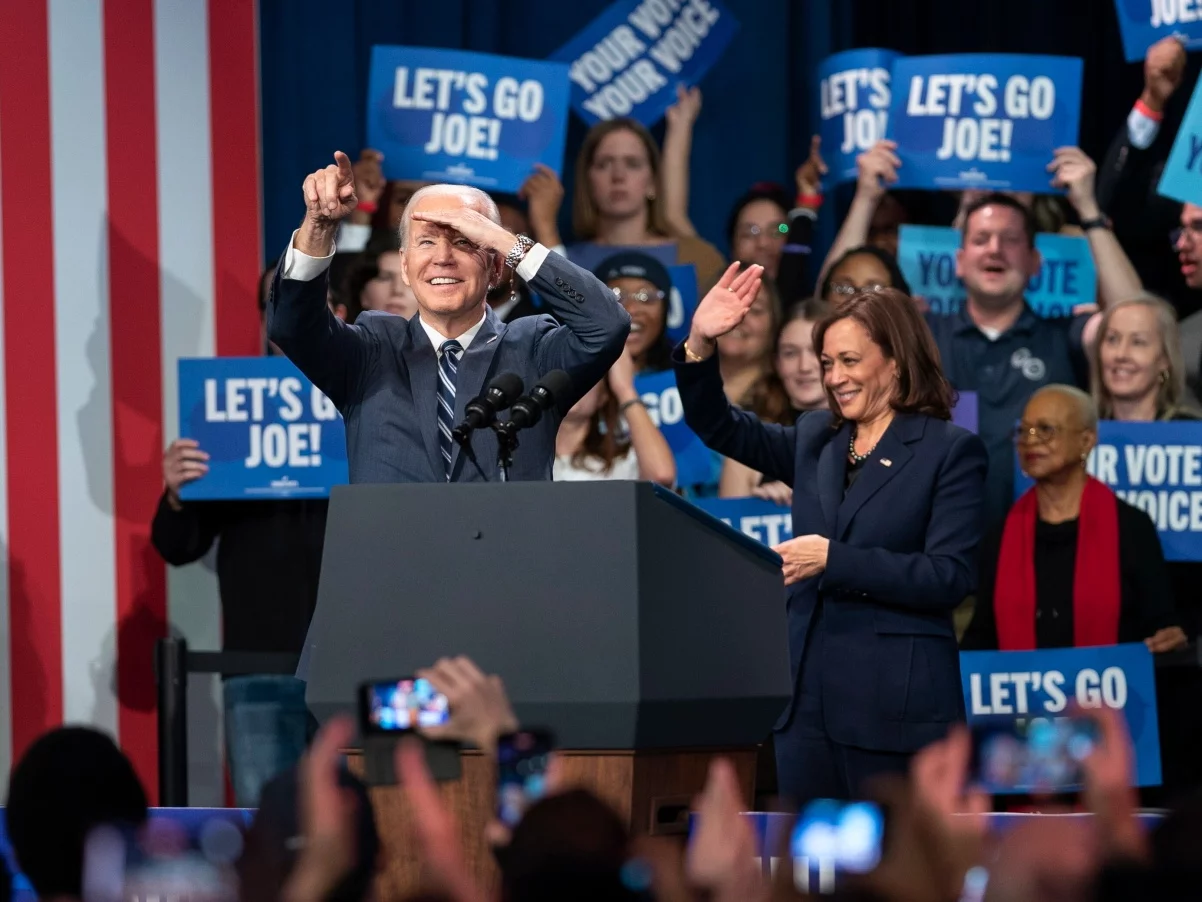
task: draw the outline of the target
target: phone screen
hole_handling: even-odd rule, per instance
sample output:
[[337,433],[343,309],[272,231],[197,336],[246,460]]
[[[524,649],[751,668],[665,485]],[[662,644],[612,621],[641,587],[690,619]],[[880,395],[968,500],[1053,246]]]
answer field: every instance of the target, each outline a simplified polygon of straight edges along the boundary
[[798,865],[798,859],[806,859],[808,865],[834,869],[836,873],[865,873],[875,868],[880,861],[885,827],[884,812],[878,804],[862,801],[844,802],[820,799],[810,803],[797,820],[791,839],[791,854],[794,861],[795,879],[801,887],[803,881],[808,881],[808,873]]
[[497,747],[498,767],[498,819],[504,824],[512,828],[518,823],[528,807],[546,794],[545,778],[550,755],[553,749],[553,739],[550,733],[544,730],[526,730],[507,734],[499,738]]
[[992,722],[973,725],[973,769],[980,787],[991,793],[1012,793],[1016,792],[1047,793],[1077,791],[1084,783],[1083,765],[1098,743],[1097,725],[1089,719],[1075,717],[1052,719],[1038,718],[1024,721]]
[[360,688],[360,718],[363,731],[367,733],[390,733],[446,724],[450,715],[447,697],[436,690],[427,679],[406,677],[397,679],[362,684]]

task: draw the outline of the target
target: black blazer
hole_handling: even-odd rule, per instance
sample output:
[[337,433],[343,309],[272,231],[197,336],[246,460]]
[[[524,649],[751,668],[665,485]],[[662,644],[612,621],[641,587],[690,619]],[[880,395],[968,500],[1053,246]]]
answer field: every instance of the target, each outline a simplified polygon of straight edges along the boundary
[[[1120,577],[1120,615],[1118,643],[1141,642],[1162,628],[1180,625],[1173,602],[1173,590],[1159,538],[1154,525],[1145,512],[1117,498],[1118,510]],[[998,642],[994,605],[994,593],[1003,527],[999,526],[989,533],[982,545],[980,576],[973,618],[962,639],[961,647],[965,650],[997,650]],[[1059,625],[1059,630],[1072,636],[1072,568],[1066,573],[1047,574],[1040,570],[1037,556],[1036,572],[1037,608],[1047,608],[1048,599],[1040,597],[1039,587],[1048,585],[1049,578],[1061,587],[1057,593],[1061,600],[1057,608],[1070,621]],[[1045,624],[1036,623],[1037,643],[1042,630],[1046,636]],[[1065,647],[1064,643],[1038,647]],[[1061,524],[1051,529],[1061,531]],[[1065,536],[1050,540],[1063,541]],[[1046,524],[1041,524],[1047,536]]]
[[[791,427],[769,424],[727,403],[715,355],[703,363],[684,363],[680,346],[672,354],[686,421],[709,447],[793,488],[793,536],[820,535],[830,539],[826,571],[787,589],[788,641],[794,686],[818,606],[824,606],[817,628],[823,631],[824,667],[821,676],[825,729],[833,741],[867,750],[912,752],[943,736],[951,723],[964,718],[963,699],[952,612],[974,588],[988,455],[979,437],[951,423],[921,415],[897,414],[849,491],[844,491],[850,423],[833,429],[830,411],[803,413]],[[796,696],[777,727],[786,727],[795,709]]]

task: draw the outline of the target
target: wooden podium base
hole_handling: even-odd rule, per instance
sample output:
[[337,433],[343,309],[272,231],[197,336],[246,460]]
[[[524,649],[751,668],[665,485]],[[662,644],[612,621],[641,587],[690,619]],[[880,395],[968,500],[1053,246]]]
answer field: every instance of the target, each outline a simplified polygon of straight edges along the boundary
[[[567,785],[588,789],[613,807],[635,835],[686,835],[691,802],[704,786],[710,762],[715,757],[728,757],[736,769],[743,798],[753,798],[757,752],[756,748],[731,750],[679,751],[558,751]],[[468,869],[482,886],[494,887],[498,876],[492,853],[483,839],[484,826],[495,816],[495,765],[477,751],[461,752],[462,777],[458,780],[441,784],[443,795],[457,822]],[[380,877],[382,898],[399,897],[419,890],[423,882],[410,813],[400,787],[376,787],[370,790],[386,863]],[[363,775],[362,753],[350,752],[351,771]]]

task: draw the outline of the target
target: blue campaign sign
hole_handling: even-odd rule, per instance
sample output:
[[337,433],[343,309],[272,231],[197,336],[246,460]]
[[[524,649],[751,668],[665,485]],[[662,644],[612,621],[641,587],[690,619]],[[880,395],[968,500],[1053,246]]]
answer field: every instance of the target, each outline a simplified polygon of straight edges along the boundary
[[[903,225],[899,232],[898,263],[914,295],[924,299],[934,314],[955,313],[962,307],[966,291],[956,274],[955,256],[961,245],[961,232],[951,227]],[[1096,303],[1098,276],[1087,238],[1039,232],[1035,237],[1043,262],[1040,273],[1029,282],[1026,297],[1033,309],[1042,316],[1053,317],[1070,316],[1076,305]]]
[[678,486],[690,486],[716,482],[713,471],[713,455],[700,439],[684,422],[683,408],[672,369],[660,372],[638,374],[635,379],[635,388],[646,405],[649,414],[671,447],[676,462]]
[[692,501],[695,505],[748,536],[770,547],[792,538],[792,522],[790,509],[759,498],[746,497],[742,498],[703,498]]
[[208,474],[182,487],[180,494],[186,500],[328,497],[330,486],[348,482],[345,423],[333,404],[284,357],[181,359],[178,364],[180,437],[195,439],[202,450],[210,454]]
[[1154,672],[1151,652],[1141,642],[1113,646],[1001,652],[964,652],[960,654],[962,683],[969,724],[1070,716],[1072,704],[1085,708],[1108,707],[1123,713],[1135,750],[1135,785],[1146,786],[1160,785],[1161,774]]
[[820,89],[819,112],[823,155],[836,182],[857,179],[856,157],[885,137],[888,112],[891,100],[890,83],[891,65],[901,55],[894,51],[872,48],[839,52],[823,60],[818,69]]
[[567,67],[559,63],[435,48],[376,46],[372,51],[367,108],[367,143],[384,154],[384,172],[388,178],[471,184],[492,191],[516,192],[538,162],[561,171],[568,113]]
[[[1170,561],[1202,561],[1202,421],[1152,422],[1100,421],[1098,431],[1098,443],[1087,461],[1088,472],[1113,489],[1118,497],[1146,512],[1157,528],[1166,559]],[[1020,470],[1016,456],[1015,488],[1017,498],[1033,484]]]
[[1151,45],[1170,35],[1176,35],[1190,51],[1202,48],[1202,3],[1197,0],[1114,0],[1122,39],[1125,58],[1128,62],[1142,61]]
[[699,293],[695,267],[691,264],[674,264],[668,267],[672,283],[672,291],[668,309],[666,332],[669,341],[674,345],[687,338],[691,324],[691,319],[699,301]]
[[957,392],[956,402],[952,410],[952,423],[974,433],[978,433],[979,419],[979,401],[977,393],[972,391]]
[[1195,87],[1182,122],[1178,131],[1162,173],[1158,188],[1160,194],[1185,203],[1202,204],[1202,89],[1202,80]]
[[888,118],[888,136],[899,144],[897,153],[902,162],[896,188],[1025,190],[1048,193],[1051,179],[1046,169],[1055,148],[1077,144],[1083,65],[1081,59],[1031,55],[969,54],[898,58],[892,70],[892,101]]
[[590,125],[617,117],[630,117],[649,127],[655,125],[676,100],[677,84],[696,85],[718,60],[738,30],[738,22],[724,5],[716,0],[617,0],[549,58],[569,64],[572,108]]

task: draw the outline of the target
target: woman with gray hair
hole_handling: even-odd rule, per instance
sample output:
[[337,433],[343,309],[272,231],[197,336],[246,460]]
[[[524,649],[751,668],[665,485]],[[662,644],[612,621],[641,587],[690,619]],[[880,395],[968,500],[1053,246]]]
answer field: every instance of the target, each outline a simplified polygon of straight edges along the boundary
[[1100,418],[1124,421],[1191,420],[1202,418],[1188,403],[1185,382],[1187,378],[1175,309],[1163,300],[1148,293],[1119,302],[1105,310],[1099,326],[1097,347],[1091,363],[1091,390]]
[[986,537],[981,546],[981,568],[974,615],[961,644],[962,649],[1020,650],[1111,645],[1143,641],[1153,653],[1173,651],[1188,643],[1174,609],[1169,577],[1156,528],[1146,513],[1118,498],[1108,486],[1088,474],[1085,464],[1097,441],[1097,411],[1090,396],[1076,387],[1052,384],[1037,391],[1029,400],[1015,435],[1022,470],[1036,483],[1012,507],[999,534]]

